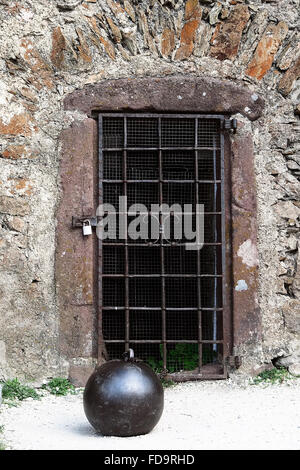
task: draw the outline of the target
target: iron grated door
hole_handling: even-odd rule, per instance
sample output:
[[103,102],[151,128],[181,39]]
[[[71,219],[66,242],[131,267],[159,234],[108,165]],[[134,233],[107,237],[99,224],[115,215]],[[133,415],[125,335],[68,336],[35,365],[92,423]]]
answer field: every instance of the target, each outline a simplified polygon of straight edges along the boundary
[[[99,116],[99,204],[110,204],[115,210],[108,208],[104,213],[104,218],[114,212],[115,224],[109,238],[99,239],[99,352],[108,359],[118,358],[130,347],[134,349],[136,357],[145,360],[158,372],[172,374],[173,379],[182,380],[225,377],[224,355],[228,353],[224,315],[225,289],[225,219],[224,186],[224,139],[222,130],[223,116],[209,115],[105,114]],[[161,213],[153,214],[153,205],[166,204],[170,207],[176,204],[182,208],[189,207],[193,229],[195,226],[195,209],[197,204],[204,204],[204,244],[201,250],[187,250],[184,230],[181,239],[175,232],[179,217],[174,211],[170,212],[167,236]],[[132,238],[127,229],[137,216],[143,221],[143,238]],[[142,204],[145,209],[132,214],[131,209],[133,204]],[[119,206],[120,196],[126,197],[126,206]]]

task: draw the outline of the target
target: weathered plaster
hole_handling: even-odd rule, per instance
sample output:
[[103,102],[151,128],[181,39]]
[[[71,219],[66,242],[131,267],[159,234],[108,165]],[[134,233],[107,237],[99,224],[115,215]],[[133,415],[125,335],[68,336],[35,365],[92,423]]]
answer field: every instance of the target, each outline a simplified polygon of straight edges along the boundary
[[[253,139],[254,175],[253,183],[257,201],[257,231],[251,222],[254,208],[247,201],[249,193],[247,186],[235,192],[233,211],[237,221],[243,219],[245,235],[234,240],[233,251],[237,261],[233,286],[241,279],[247,283],[248,291],[232,292],[243,300],[244,312],[250,311],[247,301],[248,292],[259,292],[253,305],[259,305],[261,318],[261,334],[245,338],[246,346],[239,345],[238,351],[244,358],[244,371],[258,370],[276,356],[288,357],[290,362],[299,363],[300,340],[299,317],[299,186],[300,166],[299,155],[299,37],[296,32],[299,21],[299,4],[298,0],[234,2],[224,0],[218,12],[213,2],[188,0],[127,1],[99,0],[95,2],[65,0],[44,0],[20,2],[3,0],[0,6],[0,243],[0,339],[6,345],[6,365],[0,369],[0,376],[28,378],[38,381],[54,375],[67,375],[70,368],[92,362],[86,356],[93,343],[86,328],[91,317],[90,305],[83,306],[79,317],[82,330],[74,329],[74,346],[80,337],[88,340],[77,359],[69,359],[73,353],[72,335],[66,333],[66,345],[58,332],[70,313],[64,313],[58,302],[55,274],[55,225],[64,227],[64,221],[57,222],[56,213],[63,189],[59,177],[59,166],[64,160],[59,138],[65,128],[68,133],[73,121],[86,122],[88,112],[83,103],[81,110],[65,109],[63,102],[76,90],[87,90],[88,86],[95,84],[103,89],[105,81],[152,78],[155,90],[155,80],[176,75],[205,79],[207,86],[198,100],[205,104],[209,95],[209,82],[224,81],[232,83],[232,104],[244,94],[236,94],[236,87],[247,87],[251,94],[242,107],[230,105],[241,125],[232,145],[240,147],[234,155],[244,155],[241,161],[237,156],[233,172],[237,187],[252,170],[248,167],[248,137]],[[245,240],[257,241],[259,268],[247,266],[237,254]],[[256,120],[250,120],[258,100],[262,96],[266,104],[262,115]],[[261,56],[258,51],[270,35],[270,43]],[[251,328],[253,317],[245,314],[246,328]],[[191,104],[191,99],[175,99],[180,103]],[[237,333],[245,327],[236,319]],[[173,97],[184,96],[179,86]],[[74,299],[80,299],[81,292],[77,290]],[[254,282],[254,272],[258,272],[258,280]],[[195,96],[195,89],[191,87],[191,96]],[[71,290],[66,287],[68,295],[72,297]],[[224,33],[224,45],[220,39]]]

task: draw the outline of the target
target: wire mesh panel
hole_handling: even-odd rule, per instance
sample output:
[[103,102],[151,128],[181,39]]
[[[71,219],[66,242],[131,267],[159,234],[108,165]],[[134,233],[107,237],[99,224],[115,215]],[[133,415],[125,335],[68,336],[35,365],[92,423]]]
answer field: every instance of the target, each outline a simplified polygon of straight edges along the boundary
[[161,274],[161,268],[160,247],[143,247],[135,246],[133,247],[128,247],[128,264],[129,274],[134,275],[139,275],[143,274],[147,275],[157,274],[157,275]]
[[222,340],[223,332],[223,315],[222,311],[212,310],[207,311],[202,311],[202,336],[203,340],[207,340],[211,341],[216,340]]
[[197,256],[195,256],[195,252],[192,250],[186,250],[185,246],[166,246],[164,250],[165,272],[167,274],[190,274],[197,275]]
[[221,204],[221,184],[211,183],[201,183],[198,187],[198,198],[199,204],[204,204],[204,212],[221,212],[222,209]]
[[125,314],[124,310],[120,310],[114,311],[104,309],[102,315],[102,328],[103,336],[105,340],[125,340]]
[[159,175],[159,170],[158,155],[157,151],[127,151],[127,180],[154,180],[158,179]]
[[214,370],[217,370],[221,375],[224,371],[223,350],[223,344],[217,343],[215,343],[211,342],[213,343],[208,343],[202,344],[202,356],[203,364],[208,372],[210,367],[211,368],[215,365]]
[[195,143],[195,123],[194,119],[180,118],[182,119],[175,118],[163,118],[161,124],[161,141],[162,147],[194,147]]
[[103,148],[113,149],[115,148],[119,148],[123,147],[124,139],[124,129],[123,120],[120,116],[115,118],[108,118],[110,119],[104,118],[103,121],[103,131],[102,136]]
[[124,307],[125,303],[125,286],[124,279],[114,278],[107,278],[103,277],[102,282],[102,291],[103,305],[104,307],[109,306],[117,306]]
[[161,344],[155,343],[150,343],[144,344],[131,342],[130,346],[134,351],[136,356],[147,363],[158,373],[163,371],[163,349]]
[[161,286],[160,279],[156,278],[152,278],[150,282],[148,278],[129,278],[129,298],[131,306],[136,307],[161,307]]
[[222,246],[204,245],[201,251],[201,261],[200,270],[201,268],[200,274],[205,275],[203,274],[214,275],[222,275]]
[[142,117],[136,118],[130,118],[130,116],[127,120],[127,144],[128,148],[142,147],[141,148],[153,147],[158,148],[158,132],[157,119],[148,117],[146,118]]
[[193,204],[194,209],[195,211],[195,189],[196,187],[194,183],[163,183],[163,203],[171,206],[174,204],[180,205],[181,208],[184,209],[184,204]]
[[198,119],[198,132],[197,130],[198,137],[197,139],[198,143],[198,147],[210,147],[214,149],[220,149],[220,120],[216,120],[212,119],[208,120],[202,119]]
[[211,308],[222,307],[222,278],[212,277],[202,277],[201,280],[201,300],[202,308]]
[[[100,202],[115,205],[116,213],[114,236],[99,242],[101,264],[99,285],[100,289],[103,348],[110,359],[118,358],[130,347],[134,349],[136,356],[145,361],[157,372],[168,372],[183,377],[187,374],[193,378],[224,376],[223,362],[224,324],[223,310],[224,256],[224,195],[223,144],[221,128],[222,116],[135,114],[106,114],[99,119],[100,143]],[[188,250],[186,244],[192,241],[186,231],[184,213],[189,207],[191,232],[196,230],[196,204],[204,204],[204,244],[201,250]],[[126,196],[127,200],[125,220],[119,212],[119,196]],[[147,210],[133,214],[130,208],[134,204],[144,205]],[[170,207],[170,213],[164,214],[166,205]]]
[[162,340],[162,331],[161,310],[130,310],[130,340],[145,340],[145,338],[148,340]]
[[103,201],[107,204],[112,204],[117,211],[119,204],[119,198],[124,195],[124,187],[122,184],[110,183],[103,183]]
[[182,343],[175,343],[177,342],[167,344],[167,367],[170,372],[197,371],[199,361],[199,347],[197,343],[190,343],[186,341]]
[[202,149],[197,152],[198,176],[199,180],[207,180],[214,181],[219,180],[220,182],[221,176],[220,153],[216,150],[212,150]]
[[103,274],[125,274],[125,251],[123,247],[108,246],[104,246],[102,253],[102,270]]
[[175,150],[171,151],[162,151],[162,171],[164,180],[195,180],[195,156],[194,151],[182,151]]
[[177,310],[175,311],[167,309],[166,314],[166,336],[167,340],[182,340],[180,341],[197,340],[198,338],[198,310]]
[[159,188],[157,184],[153,183],[128,183],[127,188],[128,208],[134,204],[141,204],[145,206],[150,210],[151,208],[151,204],[159,204]]
[[189,279],[183,278],[166,278],[165,284],[166,288],[166,307],[170,308],[175,307],[181,308],[182,307],[190,307],[197,308],[198,304],[198,284],[196,278]]
[[123,157],[122,152],[103,152],[103,176],[104,180],[122,180],[123,178]]

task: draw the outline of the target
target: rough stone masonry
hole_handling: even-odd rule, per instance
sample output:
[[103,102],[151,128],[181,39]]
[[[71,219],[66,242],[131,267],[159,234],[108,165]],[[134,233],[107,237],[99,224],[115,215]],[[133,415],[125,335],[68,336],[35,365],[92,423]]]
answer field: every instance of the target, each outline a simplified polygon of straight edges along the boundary
[[[77,337],[84,336],[85,346],[76,357],[68,357],[60,343],[61,314],[64,307],[57,300],[57,287],[55,274],[56,230],[56,216],[63,189],[59,171],[64,156],[61,145],[61,134],[75,122],[86,119],[86,113],[64,106],[72,92],[107,80],[177,76],[224,80],[252,90],[254,99],[262,97],[265,103],[262,115],[254,122],[247,118],[247,109],[237,115],[240,131],[251,133],[254,145],[257,208],[259,277],[258,297],[261,315],[262,336],[254,345],[241,347],[236,352],[243,357],[242,373],[255,374],[273,362],[290,368],[300,363],[300,261],[299,238],[300,216],[300,138],[299,127],[300,105],[300,61],[299,0],[119,0],[0,0],[0,254],[0,378],[16,377],[37,382],[51,376],[68,376],[73,367],[93,364],[92,331],[81,331],[75,315],[73,325],[69,325],[70,334],[76,344]],[[240,247],[238,256],[250,269],[256,255],[245,239]],[[241,282],[236,289],[244,290]]]

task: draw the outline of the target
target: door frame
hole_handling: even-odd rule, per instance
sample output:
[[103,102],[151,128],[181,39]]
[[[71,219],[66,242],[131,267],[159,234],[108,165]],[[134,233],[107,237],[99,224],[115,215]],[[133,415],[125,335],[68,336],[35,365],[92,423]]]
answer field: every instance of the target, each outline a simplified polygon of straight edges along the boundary
[[60,140],[62,148],[59,175],[61,192],[57,212],[55,276],[58,309],[60,313],[59,336],[59,345],[62,357],[69,362],[69,377],[77,384],[83,384],[97,362],[97,345],[98,317],[96,307],[97,299],[95,257],[97,253],[97,242],[95,234],[91,237],[83,237],[81,230],[72,228],[71,216],[88,217],[96,214],[98,186],[97,175],[98,171],[97,116],[98,112],[139,112],[170,113],[223,114],[229,117],[238,113],[244,116],[238,120],[237,132],[225,138],[225,170],[230,173],[231,189],[230,201],[231,219],[227,218],[227,231],[231,232],[232,246],[232,257],[231,278],[233,341],[227,348],[234,354],[240,354],[256,346],[261,340],[261,319],[258,301],[258,281],[256,195],[252,133],[245,128],[244,122],[258,119],[263,112],[264,102],[260,97],[253,102],[253,92],[247,88],[235,85],[231,82],[193,76],[154,77],[108,80],[76,90],[66,98],[64,104],[65,110],[72,114],[74,119],[71,125],[62,132]]

